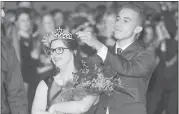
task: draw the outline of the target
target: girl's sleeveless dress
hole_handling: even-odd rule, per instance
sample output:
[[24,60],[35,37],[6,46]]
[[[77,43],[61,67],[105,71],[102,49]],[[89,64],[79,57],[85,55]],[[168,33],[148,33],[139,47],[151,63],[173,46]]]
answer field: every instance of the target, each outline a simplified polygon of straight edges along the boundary
[[[46,111],[49,109],[52,104],[57,103],[60,96],[62,92],[67,91],[69,91],[67,90],[72,88],[65,88],[56,83],[53,77],[48,77],[44,80],[48,87],[47,100],[47,106]],[[83,114],[95,114],[95,112],[97,108],[98,104],[93,105],[86,113]],[[57,113],[58,114],[64,114],[64,113],[59,113],[61,112]],[[65,114],[68,114],[66,112]]]

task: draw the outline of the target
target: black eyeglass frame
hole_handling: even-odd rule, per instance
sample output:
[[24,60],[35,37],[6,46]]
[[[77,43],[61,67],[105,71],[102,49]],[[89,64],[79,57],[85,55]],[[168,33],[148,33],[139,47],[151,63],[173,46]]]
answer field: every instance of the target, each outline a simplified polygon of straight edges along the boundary
[[[58,47],[54,49],[50,48],[47,48],[46,51],[48,55],[52,55],[52,51],[54,54],[54,50],[56,54],[63,54],[65,49],[69,49],[70,48]],[[58,51],[58,48],[60,50],[61,48],[61,52]]]

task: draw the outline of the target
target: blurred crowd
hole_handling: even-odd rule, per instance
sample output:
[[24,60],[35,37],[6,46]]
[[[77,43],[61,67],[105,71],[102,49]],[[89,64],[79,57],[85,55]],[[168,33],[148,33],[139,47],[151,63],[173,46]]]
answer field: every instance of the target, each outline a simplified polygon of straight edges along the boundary
[[[120,2],[109,2],[105,5],[100,5],[95,8],[91,8],[86,4],[81,4],[77,5],[74,11],[62,11],[59,7],[59,9],[48,10],[48,6],[44,6],[41,8],[41,12],[37,12],[33,6],[34,2],[26,2],[22,1],[17,3],[17,9],[10,9],[6,10],[6,15],[2,27],[3,35],[7,36],[9,44],[14,46],[17,56],[21,64],[21,69],[25,87],[28,93],[29,109],[30,110],[37,85],[39,81],[50,75],[54,71],[54,66],[51,62],[50,58],[46,52],[46,47],[42,45],[41,40],[46,34],[51,32],[55,29],[59,27],[66,29],[74,34],[78,31],[90,31],[103,43],[107,46],[111,47],[115,44],[115,40],[113,36],[114,25],[116,19],[116,15],[119,10],[121,6]],[[141,42],[143,42],[147,45],[152,45],[156,50],[156,61],[157,67],[154,72],[149,85],[147,97],[147,104],[148,114],[160,114],[163,110],[170,113],[167,114],[175,114],[178,106],[177,104],[177,100],[178,67],[178,2],[156,2],[160,7],[160,12],[151,13],[146,10],[146,19],[144,27],[143,32],[138,36]],[[89,56],[95,53],[96,51],[86,45],[82,44],[81,53],[84,57]]]

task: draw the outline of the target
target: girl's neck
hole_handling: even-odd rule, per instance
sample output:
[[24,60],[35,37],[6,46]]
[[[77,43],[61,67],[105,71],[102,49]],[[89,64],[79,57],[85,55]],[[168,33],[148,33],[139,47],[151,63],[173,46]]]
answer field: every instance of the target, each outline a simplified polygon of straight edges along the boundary
[[66,81],[73,78],[73,74],[71,74],[77,71],[74,64],[74,60],[72,59],[68,64],[60,68],[60,77],[56,77],[58,78],[66,80]]

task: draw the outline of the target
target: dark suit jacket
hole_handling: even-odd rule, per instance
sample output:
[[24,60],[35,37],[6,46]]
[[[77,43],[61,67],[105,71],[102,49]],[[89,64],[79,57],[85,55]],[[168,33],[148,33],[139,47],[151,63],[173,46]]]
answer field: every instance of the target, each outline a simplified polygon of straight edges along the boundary
[[[108,102],[108,105],[110,114],[127,114],[130,109],[131,111],[129,112],[134,112],[133,114],[137,114],[135,113],[136,108],[124,108],[127,106],[133,106],[139,107],[143,106],[142,107],[144,108],[140,110],[145,110],[146,91],[147,91],[149,81],[153,71],[156,65],[155,64],[155,60],[154,49],[151,47],[146,47],[142,45],[136,40],[119,55],[115,54],[113,51],[108,49],[107,56],[104,62],[104,64],[111,67],[117,74],[120,77],[122,84],[125,88],[133,97],[130,96],[123,93],[114,92],[110,97],[105,96],[101,96],[101,101],[99,105],[98,109],[96,113],[99,114],[103,114],[105,113],[106,105],[105,107],[106,102]],[[141,106],[137,106],[139,102]],[[107,98],[109,100],[107,101],[106,100]]]
[[7,43],[6,39],[2,38],[1,41],[1,113],[4,114],[28,114],[28,106],[27,95],[25,90],[23,81],[21,73],[20,64],[15,53],[15,52],[14,48]]

